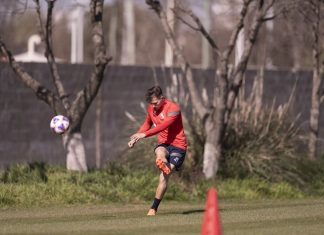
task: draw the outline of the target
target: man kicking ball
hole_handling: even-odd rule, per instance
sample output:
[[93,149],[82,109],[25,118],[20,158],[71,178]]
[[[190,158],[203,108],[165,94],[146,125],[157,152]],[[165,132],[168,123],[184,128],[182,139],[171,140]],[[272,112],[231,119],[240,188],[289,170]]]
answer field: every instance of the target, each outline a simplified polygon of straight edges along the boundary
[[187,143],[186,137],[184,131],[180,109],[179,105],[167,99],[163,95],[162,90],[159,86],[155,86],[147,90],[146,96],[146,100],[149,104],[147,111],[147,116],[145,122],[137,132],[131,136],[128,145],[131,149],[139,140],[158,134],[158,144],[154,150],[156,158],[156,165],[161,171],[159,182],[153,203],[147,215],[152,216],[156,215],[160,203],[167,189],[168,181],[172,172],[179,169],[183,163],[186,155]]

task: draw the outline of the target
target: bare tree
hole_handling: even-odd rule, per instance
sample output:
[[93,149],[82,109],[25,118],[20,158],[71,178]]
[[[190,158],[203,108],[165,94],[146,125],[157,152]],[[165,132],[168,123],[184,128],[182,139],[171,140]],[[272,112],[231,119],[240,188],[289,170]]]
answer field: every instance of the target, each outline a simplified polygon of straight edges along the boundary
[[66,92],[61,79],[55,59],[53,51],[52,32],[52,14],[55,3],[55,0],[47,1],[47,17],[44,25],[41,16],[39,0],[34,0],[40,25],[40,30],[46,49],[45,53],[51,73],[52,80],[55,86],[56,90],[52,91],[41,84],[29,74],[25,70],[21,64],[16,62],[10,51],[0,36],[0,50],[7,56],[10,66],[24,84],[32,90],[38,98],[48,104],[54,113],[66,115],[70,120],[71,124],[67,133],[63,135],[63,143],[66,150],[67,162],[67,169],[79,171],[87,171],[86,157],[81,132],[82,123],[86,113],[96,95],[101,84],[106,66],[110,59],[106,57],[106,49],[104,43],[102,21],[104,0],[91,0],[90,5],[90,14],[92,25],[92,39],[94,46],[94,67],[92,73],[85,86],[76,95],[74,100],[70,100],[69,96]]
[[[256,40],[261,25],[268,20],[272,20],[274,16],[268,16],[268,10],[278,1],[274,0],[243,0],[238,21],[233,30],[228,44],[224,51],[221,51],[216,42],[206,30],[198,17],[190,10],[181,8],[182,12],[190,16],[194,24],[187,21],[182,18],[179,19],[193,29],[199,32],[206,38],[209,43],[215,63],[219,60],[219,67],[215,78],[218,85],[214,90],[214,95],[209,104],[203,100],[195,84],[192,69],[190,65],[184,56],[175,39],[166,19],[166,15],[163,8],[158,0],[146,0],[146,2],[157,14],[161,21],[166,38],[172,47],[180,65],[183,73],[188,85],[192,104],[200,119],[204,127],[206,138],[204,145],[203,164],[203,172],[206,178],[211,178],[215,177],[219,167],[219,161],[222,155],[223,145],[223,141],[226,129],[229,122],[235,101],[238,95],[247,66],[251,52]],[[246,29],[248,34],[244,42],[244,49],[241,57],[237,64],[231,68],[230,59],[238,39],[238,36],[244,26],[248,13],[252,13],[252,22]]]
[[322,18],[324,11],[324,0],[307,0],[305,1],[299,1],[297,8],[298,12],[302,15],[306,24],[311,28],[312,36],[312,56],[313,68],[312,91],[310,118],[309,127],[310,127],[308,147],[308,156],[310,160],[315,160],[316,158],[319,127],[321,99],[324,99],[323,88],[324,73],[323,42],[323,34],[322,29],[323,27]]

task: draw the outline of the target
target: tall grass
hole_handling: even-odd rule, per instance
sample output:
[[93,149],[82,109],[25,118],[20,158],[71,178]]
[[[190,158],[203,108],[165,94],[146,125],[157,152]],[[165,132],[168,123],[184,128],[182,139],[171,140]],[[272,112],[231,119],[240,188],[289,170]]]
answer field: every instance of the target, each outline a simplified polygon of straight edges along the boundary
[[227,131],[224,150],[223,167],[221,170],[221,174],[226,177],[242,177],[240,178],[255,176],[274,182],[287,182],[300,185],[306,185],[309,181],[309,174],[303,170],[309,165],[305,159],[305,151],[301,152],[299,146],[303,145],[302,140],[303,135],[297,124],[298,118],[289,116],[289,111],[292,107],[293,100],[295,96],[295,86],[293,89],[287,102],[277,107],[275,97],[271,107],[262,106],[262,86],[258,83],[262,83],[262,79],[256,79],[250,96],[246,99],[241,100],[234,113]]
[[[139,202],[153,199],[158,180],[157,174],[152,171],[148,171],[139,169],[134,170],[119,164],[111,164],[101,170],[85,173],[70,172],[60,168],[52,168],[48,166],[43,168],[42,175],[37,173],[37,168],[32,168],[33,164],[27,165],[15,165],[1,173],[0,184],[0,206],[40,206],[58,204],[93,203],[120,202]],[[184,194],[184,186],[180,184],[171,184],[166,199],[179,199],[188,198],[188,194]],[[46,180],[42,177],[46,175]]]
[[[17,165],[12,167],[1,173],[0,182],[0,208],[15,207],[40,207],[57,205],[80,204],[89,203],[96,204],[116,202],[121,203],[130,203],[145,202],[150,203],[154,197],[158,179],[159,172],[156,170],[148,170],[132,168],[115,163],[107,166],[100,170],[91,171],[87,173],[70,172],[62,168],[55,168],[44,165],[42,169],[42,174],[35,173],[39,170],[33,167],[33,164],[25,165]],[[199,180],[191,181],[184,180],[176,174],[172,176],[168,190],[165,196],[164,200],[182,201],[200,201],[205,200],[207,191],[211,187],[216,187],[221,198],[259,199],[264,198],[302,198],[310,196],[324,196],[323,184],[324,172],[314,183],[309,185],[308,189],[295,186],[286,182],[272,183],[261,178],[231,179],[227,179],[212,181]],[[45,175],[47,180],[43,179]]]

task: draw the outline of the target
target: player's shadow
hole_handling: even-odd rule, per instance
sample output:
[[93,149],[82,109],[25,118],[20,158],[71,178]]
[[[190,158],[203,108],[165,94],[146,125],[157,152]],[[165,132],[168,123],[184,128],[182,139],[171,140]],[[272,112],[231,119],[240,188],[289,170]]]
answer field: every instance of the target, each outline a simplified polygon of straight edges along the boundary
[[190,210],[184,211],[180,212],[182,211],[177,212],[173,211],[175,212],[169,212],[166,214],[171,214],[184,215],[188,215],[198,213],[203,213],[206,211],[203,209],[197,209],[195,210]]
[[184,211],[180,214],[188,215],[187,214],[202,213],[206,210],[202,209],[196,209],[198,210],[192,210]]
[[[204,213],[205,211],[205,209],[198,209],[194,210],[190,210],[181,212],[177,212],[171,213],[169,214],[181,214],[186,215],[198,213]],[[223,209],[220,209],[220,211],[223,211]]]

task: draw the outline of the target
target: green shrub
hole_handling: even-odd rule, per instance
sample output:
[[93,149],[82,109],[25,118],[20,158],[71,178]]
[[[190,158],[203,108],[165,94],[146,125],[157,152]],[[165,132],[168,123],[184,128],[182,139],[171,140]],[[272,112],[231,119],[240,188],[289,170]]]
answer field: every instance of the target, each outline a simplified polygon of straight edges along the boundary
[[[154,197],[159,178],[159,174],[158,170],[154,170],[134,169],[124,165],[113,163],[100,170],[94,170],[87,173],[70,172],[62,168],[58,168],[46,167],[46,181],[40,180],[36,177],[34,182],[31,178],[22,177],[14,178],[17,180],[3,180],[0,184],[0,207],[39,207],[43,206],[88,203],[97,203],[120,202],[126,203],[135,202],[146,202],[150,203]],[[306,187],[300,187],[286,182],[272,183],[264,179],[255,177],[243,179],[234,178],[230,179],[204,180],[187,181],[182,179],[178,174],[172,175],[167,193],[166,192],[164,200],[185,201],[205,201],[208,190],[212,187],[216,187],[220,198],[260,199],[265,198],[279,199],[290,198],[301,198],[309,196],[324,196],[323,184],[324,174],[318,173],[314,184],[310,184]],[[29,165],[20,165],[9,168],[4,172],[8,175],[25,175],[26,169],[29,169]]]
[[44,163],[34,162],[35,163],[25,164],[21,164],[13,165],[6,170],[2,175],[0,179],[1,182],[6,183],[18,183],[39,182],[45,182],[48,180],[46,174],[46,167]]
[[303,192],[299,189],[287,183],[283,182],[284,183],[279,183],[273,184],[270,188],[269,194],[271,198],[303,198],[306,196],[304,192]]
[[212,187],[217,188],[218,194],[220,198],[229,199],[235,199],[239,198],[244,199],[259,199],[270,198],[274,199],[295,198],[302,198],[308,196],[298,188],[287,183],[270,183],[264,179],[256,178],[250,178],[242,180],[238,179],[228,179],[220,181],[202,181],[196,188],[195,192],[195,196],[201,199],[206,197],[206,193],[208,189]]
[[220,174],[225,177],[231,178],[236,177],[242,178],[256,176],[275,182],[281,182],[283,181],[303,183],[303,173],[298,167],[299,162],[303,157],[297,152],[298,140],[298,129],[293,123],[282,119],[277,115],[263,111],[263,114],[259,116],[257,122],[252,118],[244,118],[229,126],[224,146],[224,154]]

